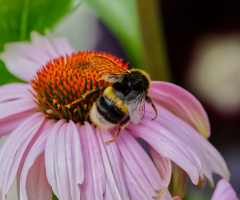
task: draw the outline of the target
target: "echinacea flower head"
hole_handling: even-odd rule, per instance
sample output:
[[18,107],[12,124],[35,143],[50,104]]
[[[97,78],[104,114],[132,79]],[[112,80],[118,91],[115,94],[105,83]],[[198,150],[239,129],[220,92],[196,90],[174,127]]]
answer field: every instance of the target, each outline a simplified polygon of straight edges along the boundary
[[[177,197],[172,197],[168,190],[168,186],[171,178],[172,161],[187,173],[194,184],[206,178],[213,182],[212,174],[216,173],[229,180],[229,172],[225,162],[220,154],[206,139],[210,134],[210,129],[207,115],[199,102],[187,91],[173,84],[159,81],[152,81],[148,94],[152,99],[158,112],[157,118],[151,121],[155,114],[151,106],[146,103],[144,117],[139,124],[130,123],[122,129],[117,139],[108,144],[104,144],[113,138],[117,128],[106,130],[92,124],[88,117],[93,105],[102,94],[96,94],[88,99],[71,104],[92,90],[106,87],[112,83],[103,80],[98,70],[89,66],[90,59],[96,55],[104,57],[124,69],[128,69],[128,65],[112,55],[98,52],[75,52],[64,38],[49,39],[33,31],[31,43],[13,43],[5,46],[5,51],[1,54],[1,58],[5,63],[10,72],[29,83],[12,83],[0,87],[0,136],[9,135],[0,149],[0,199],[4,200],[15,177],[17,177],[19,200],[40,199],[48,200],[52,199],[52,192],[61,200],[92,199],[90,200],[109,199],[137,199],[181,199]],[[150,157],[135,138],[141,138],[148,143],[152,159]]]
[[[35,96],[37,103],[47,118],[56,119],[56,120],[63,119],[71,120],[75,123],[79,123],[83,124],[85,121],[89,121],[89,113],[91,109],[94,102],[98,99],[99,95],[94,95],[87,99],[82,100],[77,104],[71,103],[79,99],[81,99],[83,95],[95,90],[100,89],[103,87],[107,87],[109,83],[101,79],[101,74],[94,68],[90,66],[90,61],[92,57],[97,56],[103,56],[114,62],[119,66],[122,66],[122,63],[112,56],[107,54],[99,53],[81,52],[76,53],[78,54],[72,54],[71,56],[61,57],[50,62],[38,72],[34,80],[30,81],[35,92],[34,96]],[[123,68],[127,69],[127,65],[123,66]]]

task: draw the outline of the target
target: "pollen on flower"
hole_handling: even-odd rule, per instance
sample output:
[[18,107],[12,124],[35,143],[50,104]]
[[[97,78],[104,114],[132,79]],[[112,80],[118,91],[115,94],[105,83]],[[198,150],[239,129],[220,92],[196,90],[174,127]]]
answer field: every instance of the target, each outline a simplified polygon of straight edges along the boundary
[[48,118],[59,119],[71,119],[76,123],[85,121],[89,121],[88,116],[91,108],[94,103],[102,93],[93,95],[90,99],[85,99],[73,105],[72,102],[83,97],[88,92],[111,84],[101,79],[102,75],[98,70],[91,65],[91,58],[94,56],[103,56],[114,62],[122,68],[127,69],[129,65],[123,65],[123,62],[110,54],[95,52],[77,52],[79,53],[74,53],[70,56],[62,57],[49,62],[39,71],[31,82],[32,86],[36,93],[34,96],[36,98],[36,102],[41,110]]

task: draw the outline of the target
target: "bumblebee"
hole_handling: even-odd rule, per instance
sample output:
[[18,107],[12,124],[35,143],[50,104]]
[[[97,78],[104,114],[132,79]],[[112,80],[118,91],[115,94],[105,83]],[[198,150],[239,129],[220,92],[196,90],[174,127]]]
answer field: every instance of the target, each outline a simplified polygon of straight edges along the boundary
[[145,111],[145,101],[151,105],[155,112],[156,116],[151,120],[154,120],[157,116],[157,110],[148,94],[148,91],[150,87],[150,78],[146,72],[142,70],[138,69],[134,69],[126,70],[122,68],[115,63],[108,59],[102,56],[93,56],[90,60],[89,65],[99,71],[102,76],[102,79],[110,83],[109,86],[100,88],[100,89],[93,90],[84,95],[79,99],[65,106],[69,107],[73,104],[75,104],[96,94],[102,92],[102,94],[93,105],[90,112],[90,119],[95,125],[104,129],[110,129],[114,128],[118,123],[119,125],[114,138],[106,143],[112,142],[116,139],[119,134],[120,130],[125,127],[130,121],[136,124],[140,123],[144,115]]

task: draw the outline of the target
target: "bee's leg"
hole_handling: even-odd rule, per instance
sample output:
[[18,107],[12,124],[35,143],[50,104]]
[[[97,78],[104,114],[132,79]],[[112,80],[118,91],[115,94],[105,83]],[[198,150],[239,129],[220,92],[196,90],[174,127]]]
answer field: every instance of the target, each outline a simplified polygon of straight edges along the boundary
[[104,142],[107,144],[115,140],[119,134],[119,133],[123,127],[124,128],[130,121],[130,118],[129,115],[126,119],[121,122],[113,139],[109,140],[110,141]]
[[105,87],[98,89],[89,91],[89,92],[83,95],[80,95],[82,96],[78,99],[66,105],[65,106],[65,107],[70,108],[71,108],[72,105],[80,102],[91,97],[92,96],[100,92],[105,90],[107,88]]
[[154,110],[156,115],[155,116],[152,120],[155,120],[157,116],[158,112],[157,114],[157,110],[155,106],[152,101],[152,99],[148,96],[146,96],[145,99],[152,107]]

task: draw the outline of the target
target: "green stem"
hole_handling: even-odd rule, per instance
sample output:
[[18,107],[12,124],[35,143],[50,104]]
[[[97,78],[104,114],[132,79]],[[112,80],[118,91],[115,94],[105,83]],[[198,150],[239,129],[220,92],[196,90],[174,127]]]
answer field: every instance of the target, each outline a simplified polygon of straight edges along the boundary
[[185,171],[182,169],[176,164],[172,162],[172,173],[171,180],[169,186],[169,190],[172,196],[178,196],[182,198],[185,196],[186,190],[187,179],[187,175]]
[[158,0],[147,0],[149,1],[141,0],[136,0],[140,22],[140,26],[145,57],[147,68],[153,80],[171,81],[169,69],[169,65],[167,57],[164,34],[163,30],[162,23],[159,13],[160,13],[158,9],[160,5],[158,5]]

